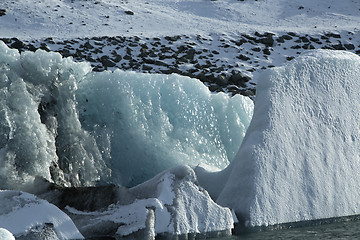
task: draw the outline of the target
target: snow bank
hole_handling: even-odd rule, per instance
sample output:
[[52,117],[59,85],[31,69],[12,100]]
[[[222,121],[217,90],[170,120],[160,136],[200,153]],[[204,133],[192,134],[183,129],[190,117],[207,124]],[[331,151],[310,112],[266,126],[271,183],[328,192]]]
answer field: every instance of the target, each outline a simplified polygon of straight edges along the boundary
[[259,226],[356,214],[360,214],[360,181],[360,169],[359,158],[360,150],[360,57],[344,51],[322,51],[307,52],[283,67],[279,67],[266,72],[259,81],[255,103],[254,116],[236,158],[231,165],[232,170],[224,189],[217,200],[220,204],[234,209],[238,215],[246,221],[247,226]]
[[72,221],[69,217],[55,206],[30,194],[18,191],[0,190],[0,239],[2,235],[4,235],[11,239],[11,234],[9,235],[5,230],[1,230],[1,228],[4,228],[11,232],[15,237],[26,236],[32,228],[42,227],[46,224],[52,224],[53,227],[59,239],[83,239],[83,236],[81,235]]
[[103,211],[91,212],[83,212],[68,207],[67,210],[83,234],[88,237],[116,231],[117,237],[136,236],[140,239],[152,239],[156,235],[175,235],[200,234],[204,235],[209,234],[230,235],[234,222],[230,209],[221,207],[215,203],[204,189],[197,185],[196,175],[190,167],[186,166],[178,166],[159,174],[150,180],[128,190],[138,199],[130,205],[113,204]]
[[126,185],[134,185],[149,179],[167,168],[181,164],[196,165],[200,163],[225,168],[237,152],[250,120],[253,106],[250,99],[240,96],[230,97],[224,94],[212,94],[200,81],[176,75],[154,75],[120,71],[96,73],[92,72],[89,63],[75,63],[69,58],[63,59],[60,54],[42,51],[18,53],[0,42],[0,185],[4,188],[16,187],[38,175],[59,184],[75,186],[93,185],[99,182],[110,182]]

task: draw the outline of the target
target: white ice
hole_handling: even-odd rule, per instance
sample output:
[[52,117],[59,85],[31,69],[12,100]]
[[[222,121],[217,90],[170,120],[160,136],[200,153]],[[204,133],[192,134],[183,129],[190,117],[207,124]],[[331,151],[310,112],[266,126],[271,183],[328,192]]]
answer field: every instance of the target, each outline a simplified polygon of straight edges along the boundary
[[11,232],[10,233],[7,229],[1,228],[0,229],[0,239],[5,240],[15,240],[15,239]]
[[231,172],[217,202],[235,210],[237,214],[246,220],[248,226],[258,226],[351,215],[360,213],[359,191],[360,167],[359,160],[360,150],[360,57],[348,52],[319,50],[305,53],[285,66],[272,69],[263,74],[258,85],[253,118],[236,158],[229,167]]
[[[178,166],[165,171],[159,174],[150,180],[130,189],[130,193],[134,195],[137,199],[132,204],[126,205],[115,204],[103,211],[91,212],[82,212],[72,208],[67,208],[69,214],[80,221],[75,222],[84,235],[88,234],[96,229],[117,224],[117,237],[127,236],[140,230],[151,232],[155,235],[161,234],[178,235],[193,233],[193,234],[215,232],[222,232],[227,231],[230,235],[230,229],[233,229],[234,219],[230,209],[219,206],[211,199],[206,190],[197,185],[197,180],[194,172],[189,166]],[[154,217],[149,216],[150,210],[154,210]]]
[[[5,228],[16,237],[25,236],[30,229],[34,227],[40,227],[47,223],[53,224],[56,233],[60,240],[73,239],[83,239],[83,237],[69,217],[55,206],[30,194],[24,192],[7,190],[0,190],[0,228]],[[6,234],[5,230],[1,230],[0,234]],[[12,236],[8,234],[7,236]]]

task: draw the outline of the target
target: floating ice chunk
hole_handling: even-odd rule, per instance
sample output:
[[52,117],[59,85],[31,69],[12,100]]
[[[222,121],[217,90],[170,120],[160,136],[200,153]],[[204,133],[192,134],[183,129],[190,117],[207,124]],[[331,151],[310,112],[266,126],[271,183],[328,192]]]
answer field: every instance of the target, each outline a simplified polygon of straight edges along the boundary
[[28,231],[35,227],[42,227],[47,224],[51,224],[59,239],[83,239],[83,237],[78,230],[70,218],[63,212],[53,205],[44,200],[39,199],[31,194],[18,191],[0,190],[0,227],[4,228],[11,232],[16,237],[27,235]]
[[349,52],[320,50],[306,53],[282,67],[272,69],[263,74],[258,84],[253,118],[236,158],[230,166],[231,172],[227,182],[217,201],[221,205],[233,208],[239,216],[251,226],[260,226],[299,221],[360,214],[360,170],[359,156],[360,152],[360,57]]
[[196,177],[194,172],[189,166],[178,166],[163,172],[148,181],[128,190],[137,198],[133,203],[127,205],[115,204],[102,211],[90,212],[79,211],[75,209],[67,207],[68,214],[72,217],[82,233],[87,237],[93,237],[108,232],[110,233],[116,231],[117,237],[132,236],[136,236],[140,239],[150,239],[156,235],[175,235],[220,233],[224,235],[230,234],[234,223],[234,219],[230,209],[221,207],[214,202],[205,190],[197,185]]

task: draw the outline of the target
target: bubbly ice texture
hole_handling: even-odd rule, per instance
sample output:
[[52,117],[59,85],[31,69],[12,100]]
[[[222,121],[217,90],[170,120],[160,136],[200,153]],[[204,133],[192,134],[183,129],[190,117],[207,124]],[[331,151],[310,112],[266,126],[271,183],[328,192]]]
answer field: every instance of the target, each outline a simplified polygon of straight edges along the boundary
[[60,54],[42,51],[18,53],[0,42],[0,188],[14,188],[38,175],[67,186],[84,186],[107,182],[131,186],[138,184],[175,165],[184,164],[195,166],[200,163],[222,168],[226,167],[237,152],[251,118],[253,105],[250,99],[240,96],[230,97],[223,93],[213,94],[198,80],[176,75],[154,75],[120,71],[96,73],[92,72],[89,63],[75,63],[69,58],[62,58]]
[[223,190],[217,200],[221,205],[233,208],[248,226],[263,226],[283,223],[359,214],[360,210],[360,181],[360,159],[360,56],[347,52],[318,50],[304,54],[282,67],[273,68],[263,75],[258,84],[253,118],[236,158],[229,167],[231,172]]

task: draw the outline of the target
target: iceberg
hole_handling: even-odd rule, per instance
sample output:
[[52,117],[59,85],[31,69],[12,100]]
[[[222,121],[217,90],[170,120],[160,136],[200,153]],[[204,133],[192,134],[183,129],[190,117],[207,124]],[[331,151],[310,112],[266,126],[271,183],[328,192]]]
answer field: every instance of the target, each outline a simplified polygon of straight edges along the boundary
[[198,80],[176,75],[144,74],[120,71],[92,72],[89,63],[74,63],[71,58],[62,58],[59,53],[41,51],[20,53],[0,43],[0,188],[13,189],[33,180],[36,175],[63,186],[83,186],[104,185],[112,183],[130,187],[139,184],[172,167],[185,164],[192,166],[203,164],[221,169],[225,168],[235,156],[251,119],[253,104],[250,99],[242,96],[230,97],[223,93],[213,94]]
[[218,191],[217,203],[235,210],[236,214],[245,226],[250,227],[263,226],[360,214],[360,181],[360,157],[360,56],[343,51],[318,50],[305,53],[285,66],[274,68],[264,73],[258,83],[253,118],[237,155],[235,159],[227,169],[228,177],[223,189]]

